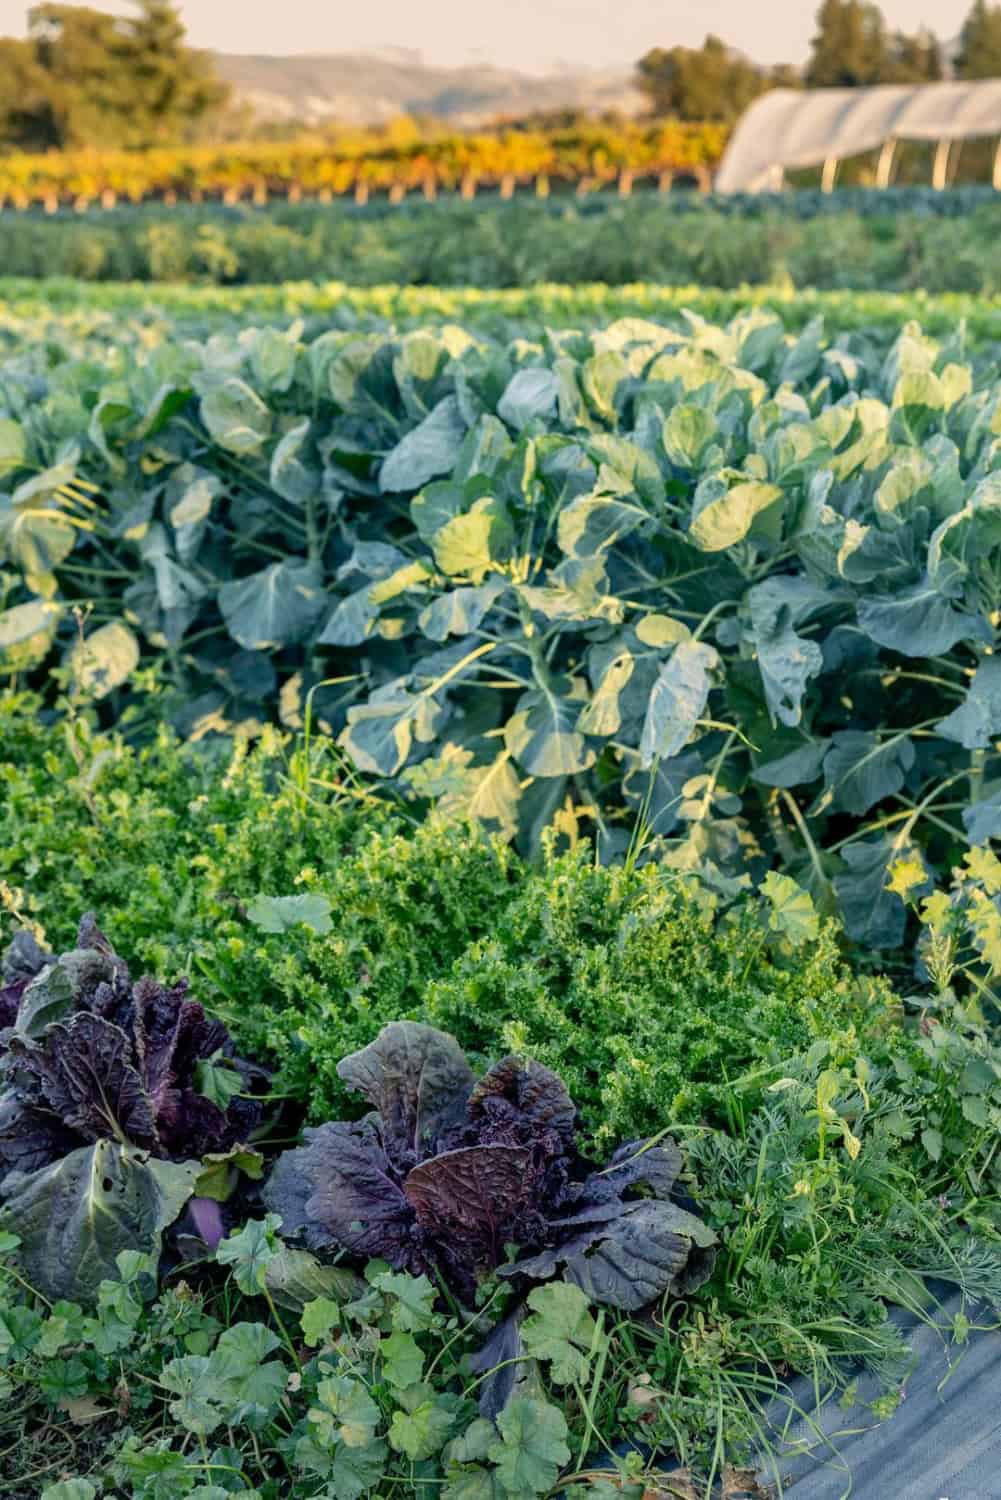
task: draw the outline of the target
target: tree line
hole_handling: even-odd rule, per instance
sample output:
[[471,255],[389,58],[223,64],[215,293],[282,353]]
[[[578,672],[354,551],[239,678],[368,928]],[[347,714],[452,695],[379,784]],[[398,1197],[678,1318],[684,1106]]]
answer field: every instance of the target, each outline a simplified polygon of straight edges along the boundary
[[[132,0],[134,14],[123,19],[86,5],[39,3],[30,8],[26,39],[0,38],[0,149],[137,148],[193,142],[230,135],[236,121],[245,135],[249,121],[228,111],[230,88],[217,74],[211,55],[190,48],[177,6],[169,0]],[[952,75],[964,79],[1001,76],[1001,5],[975,0],[963,23],[954,57],[946,59],[941,42],[927,29],[911,35],[889,29],[877,4],[867,0],[822,0],[807,67],[761,67],[710,35],[701,48],[654,48],[638,62],[636,78],[653,114],[683,121],[733,123],[756,96],[773,87],[855,87],[881,83],[921,83]]]
[[637,65],[637,83],[655,113],[687,120],[734,122],[757,96],[774,87],[860,87],[878,84],[921,84],[949,76],[971,80],[1001,76],[1001,5],[975,0],[962,26],[950,68],[941,41],[926,28],[910,34],[890,30],[878,5],[866,0],[823,0],[818,12],[809,60],[802,72],[788,65],[766,68],[733,51],[720,38],[708,35],[701,49],[678,47],[650,50]]

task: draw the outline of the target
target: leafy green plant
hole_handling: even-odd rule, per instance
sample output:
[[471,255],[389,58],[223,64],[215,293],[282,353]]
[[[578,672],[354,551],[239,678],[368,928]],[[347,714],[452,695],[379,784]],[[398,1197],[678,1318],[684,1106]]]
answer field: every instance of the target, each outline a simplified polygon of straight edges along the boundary
[[[859,335],[831,342],[817,323],[793,339],[779,318],[755,311],[719,329],[691,316],[684,331],[629,318],[589,334],[564,332],[505,345],[455,327],[398,335],[251,328],[204,346],[162,345],[126,379],[9,364],[2,387],[7,492],[0,531],[16,584],[0,620],[8,668],[23,670],[65,641],[65,681],[76,694],[122,703],[140,634],[172,681],[178,724],[188,734],[257,724],[276,707],[290,724],[302,723],[308,694],[313,723],[335,732],[346,762],[399,797],[461,809],[531,847],[548,821],[594,834],[609,855],[627,852],[638,818],[646,846],[728,892],[777,863],[843,918],[850,936],[871,951],[900,945],[907,911],[884,874],[911,847],[938,868],[995,831],[997,540],[993,377],[968,359],[961,331],[940,344],[909,324],[887,352]],[[81,640],[73,606],[91,609]]]

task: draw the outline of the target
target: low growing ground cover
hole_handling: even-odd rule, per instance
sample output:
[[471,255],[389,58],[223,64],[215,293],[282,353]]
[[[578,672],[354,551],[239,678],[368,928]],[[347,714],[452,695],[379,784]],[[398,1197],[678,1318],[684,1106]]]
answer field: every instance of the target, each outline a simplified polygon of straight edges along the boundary
[[[326,1269],[290,1260],[279,1227],[253,1199],[212,1262],[186,1266],[157,1289],[151,1263],[127,1254],[91,1306],[38,1301],[18,1282],[19,1246],[0,1241],[0,1375],[8,1389],[0,1424],[7,1490],[25,1497],[66,1478],[51,1500],[243,1493],[384,1498],[415,1482],[444,1482],[446,1495],[528,1500],[568,1483],[597,1496],[593,1460],[621,1441],[673,1450],[690,1469],[697,1492],[764,1446],[762,1407],[792,1372],[809,1372],[822,1392],[844,1391],[858,1359],[881,1372],[886,1391],[873,1416],[889,1414],[906,1380],[907,1352],[885,1316],[887,1301],[932,1310],[926,1276],[955,1283],[968,1298],[956,1338],[1001,1305],[996,1147],[1001,1064],[985,1025],[995,967],[969,937],[1001,886],[1001,865],[985,852],[966,860],[949,891],[922,903],[921,963],[901,991],[849,969],[836,924],[820,920],[807,896],[779,876],[729,901],[643,855],[614,870],[600,867],[584,844],[531,864],[462,823],[433,817],[418,824],[364,794],[311,746],[265,731],[257,748],[179,747],[164,735],[138,748],[94,729],[92,712],[54,720],[33,697],[4,698],[0,715],[0,854],[5,940],[26,923],[57,952],[71,945],[85,897],[134,971],[189,979],[192,995],[227,1022],[240,1053],[276,1070],[272,1091],[317,1123],[358,1119],[357,1087],[379,1088],[371,1064],[336,1065],[404,1017],[454,1034],[478,1075],[512,1049],[554,1069],[581,1110],[581,1150],[599,1164],[624,1142],[668,1132],[682,1148],[684,1193],[719,1242],[708,1279],[685,1295],[667,1295],[655,1315],[592,1308],[559,1279],[531,1293],[522,1326],[523,1377],[497,1426],[476,1412],[483,1382],[467,1362],[508,1300],[505,1277],[484,1281],[477,1324],[435,1298],[432,1282],[354,1257]],[[891,877],[911,901],[921,889],[904,860]]]
[[[141,208],[54,217],[5,212],[0,217],[0,260],[7,274],[29,276],[67,275],[86,281],[202,281],[232,284],[335,277],[363,287],[392,281],[408,284],[519,287],[542,281],[627,283],[639,280],[730,287],[790,278],[798,287],[947,291],[995,294],[1001,287],[996,205],[989,193],[968,197],[946,193],[904,196],[899,211],[879,193],[861,201],[873,211],[858,213],[859,195],[849,195],[845,209],[836,197],[817,214],[817,194],[807,194],[804,209],[771,199],[735,216],[734,205],[676,208],[670,198],[653,195],[589,205],[565,199],[558,202],[440,203],[373,213],[317,204],[241,210],[210,207]],[[951,203],[963,211],[944,215],[940,208]]]

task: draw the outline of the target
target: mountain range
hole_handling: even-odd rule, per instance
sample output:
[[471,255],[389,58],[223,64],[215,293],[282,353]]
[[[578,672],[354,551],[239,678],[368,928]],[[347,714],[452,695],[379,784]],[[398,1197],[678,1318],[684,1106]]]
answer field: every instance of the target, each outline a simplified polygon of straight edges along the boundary
[[597,114],[611,109],[633,114],[642,102],[629,73],[623,70],[565,70],[538,77],[486,64],[446,67],[424,64],[419,54],[392,49],[372,54],[308,54],[293,56],[218,54],[216,60],[221,75],[232,85],[237,102],[250,107],[260,121],[316,123],[335,121],[351,125],[378,124],[401,115],[431,115],[468,128],[495,119],[564,109]]

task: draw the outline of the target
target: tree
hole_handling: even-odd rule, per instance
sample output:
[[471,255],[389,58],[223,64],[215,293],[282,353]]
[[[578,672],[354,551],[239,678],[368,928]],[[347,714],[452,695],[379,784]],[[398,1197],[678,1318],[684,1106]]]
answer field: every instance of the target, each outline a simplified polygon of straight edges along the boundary
[[48,99],[45,74],[38,63],[30,42],[0,37],[0,146],[9,149],[42,150],[57,143],[58,138]]
[[115,53],[121,22],[109,14],[85,6],[45,3],[34,6],[29,13],[29,40],[45,81],[44,86],[58,144],[62,146],[102,146],[118,144],[122,118],[130,103],[116,64]]
[[981,79],[1001,76],[1001,5],[988,5],[985,0],[976,0],[960,31],[959,46],[954,61],[955,75],[962,79]]
[[921,83],[941,80],[945,76],[941,48],[936,37],[929,31],[923,30],[913,35],[897,33],[889,40],[886,64],[880,82],[897,83]]
[[651,50],[637,64],[637,83],[648,99],[653,112],[691,121],[719,121],[731,123],[741,115],[751,101],[773,85],[772,75],[731,50],[717,37],[709,35],[700,50],[681,47]]
[[883,17],[879,7],[864,0],[824,0],[817,15],[817,32],[812,42],[812,51],[805,77],[810,87],[857,87],[884,81],[888,66],[888,48]]
[[[44,1],[30,10],[27,54],[9,54],[5,67],[16,84],[15,66],[33,81],[45,99],[40,118],[48,120],[49,143],[64,146],[145,146],[189,137],[205,117],[219,109],[228,97],[228,88],[216,77],[209,57],[188,47],[176,5],[164,0],[134,0],[139,14],[123,20],[91,7]],[[5,90],[3,97],[19,97]]]
[[133,96],[129,134],[131,144],[149,145],[182,137],[200,120],[223,106],[229,97],[229,87],[216,76],[210,56],[187,47],[184,26],[175,5],[166,0],[137,0],[140,13],[119,41],[116,54]]

